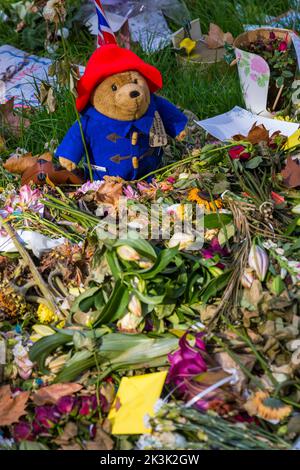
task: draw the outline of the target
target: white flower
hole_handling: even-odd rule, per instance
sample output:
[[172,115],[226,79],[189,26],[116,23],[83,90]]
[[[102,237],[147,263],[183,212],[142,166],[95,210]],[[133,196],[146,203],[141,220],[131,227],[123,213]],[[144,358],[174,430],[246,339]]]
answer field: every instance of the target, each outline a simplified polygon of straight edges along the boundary
[[43,10],[43,16],[46,21],[53,22],[57,24],[60,22],[58,21],[64,22],[66,17],[66,10],[64,6],[64,0],[48,0],[48,1]]
[[132,331],[136,331],[136,329],[141,322],[142,319],[134,314],[130,312],[128,312],[118,321],[117,326],[119,330],[124,331],[128,331],[128,332]]

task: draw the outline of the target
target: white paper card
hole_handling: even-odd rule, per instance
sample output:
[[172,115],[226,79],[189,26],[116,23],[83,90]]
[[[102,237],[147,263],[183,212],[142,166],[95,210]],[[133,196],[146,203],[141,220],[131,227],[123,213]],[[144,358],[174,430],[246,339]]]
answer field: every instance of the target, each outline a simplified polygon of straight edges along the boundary
[[299,127],[298,123],[287,122],[263,117],[252,113],[240,107],[237,106],[228,112],[202,121],[196,121],[196,123],[210,134],[221,141],[229,140],[236,134],[248,135],[251,128],[255,123],[262,124],[269,130],[271,134],[276,131],[281,131],[282,134],[288,137],[292,135]]
[[[16,67],[24,61],[26,55],[28,59],[28,63],[8,81],[0,81],[0,103],[3,103],[13,97],[15,98],[15,107],[19,107],[28,105],[33,106],[39,106],[39,102],[36,96],[37,92],[36,85],[39,86],[41,81],[45,80],[51,84],[53,80],[48,74],[48,69],[52,62],[50,59],[31,55],[27,56],[25,52],[9,45],[4,45],[0,47],[0,74],[5,73],[8,67]],[[79,68],[81,75],[84,71],[84,67],[80,66]]]

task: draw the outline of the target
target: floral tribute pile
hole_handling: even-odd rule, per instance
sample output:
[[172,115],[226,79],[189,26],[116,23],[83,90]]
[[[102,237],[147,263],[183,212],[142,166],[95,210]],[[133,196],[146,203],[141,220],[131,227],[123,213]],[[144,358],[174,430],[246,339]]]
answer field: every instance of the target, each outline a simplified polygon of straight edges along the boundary
[[[32,187],[7,185],[1,193],[0,322],[0,448],[5,449],[193,449],[288,449],[296,446],[300,431],[300,322],[299,301],[300,269],[299,239],[300,225],[300,175],[297,152],[284,151],[286,138],[278,133],[272,135],[262,126],[254,126],[247,136],[236,135],[227,145],[217,143],[180,145],[183,157],[158,170],[154,178],[130,183],[114,178],[85,183],[81,188]],[[139,376],[166,371],[164,389],[151,417],[145,417],[145,433],[131,434],[130,429],[120,434],[113,432],[109,412],[122,408],[122,402],[116,396],[122,378]],[[203,210],[202,243],[192,233],[179,231],[186,207]],[[113,237],[114,221],[123,219],[125,206],[129,230],[125,238]],[[152,218],[151,229],[156,231],[153,237],[141,236],[154,202],[163,210]],[[171,222],[171,238],[163,237],[160,222],[168,216]],[[20,241],[26,232],[43,237],[25,245]],[[50,238],[58,243],[52,250],[42,243]],[[6,252],[5,243],[11,242],[14,248]],[[105,224],[107,237],[102,236]]]

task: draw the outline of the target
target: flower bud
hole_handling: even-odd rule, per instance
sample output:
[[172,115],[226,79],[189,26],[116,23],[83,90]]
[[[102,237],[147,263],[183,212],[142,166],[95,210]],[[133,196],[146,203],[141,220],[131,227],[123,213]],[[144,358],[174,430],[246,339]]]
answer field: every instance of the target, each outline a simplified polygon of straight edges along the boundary
[[259,246],[253,244],[250,251],[248,261],[249,266],[254,269],[256,273],[259,280],[263,281],[267,273],[269,264],[269,259],[267,254],[265,250]]
[[136,332],[136,330],[138,326],[141,322],[141,317],[137,317],[137,316],[130,312],[128,312],[118,321],[117,326],[120,331],[127,332]]
[[125,261],[139,261],[141,258],[138,252],[133,248],[127,245],[122,245],[117,248],[117,253],[119,257]]
[[246,288],[250,289],[254,280],[254,276],[253,275],[252,270],[248,270],[246,269],[243,274],[242,278],[241,279],[241,283],[244,288]]
[[194,241],[194,235],[178,232],[176,232],[171,238],[168,243],[168,247],[171,248],[175,247],[179,245],[179,250],[182,250],[188,248]]
[[142,306],[140,300],[134,295],[132,295],[129,302],[128,307],[129,312],[133,314],[137,317],[141,317],[142,315]]

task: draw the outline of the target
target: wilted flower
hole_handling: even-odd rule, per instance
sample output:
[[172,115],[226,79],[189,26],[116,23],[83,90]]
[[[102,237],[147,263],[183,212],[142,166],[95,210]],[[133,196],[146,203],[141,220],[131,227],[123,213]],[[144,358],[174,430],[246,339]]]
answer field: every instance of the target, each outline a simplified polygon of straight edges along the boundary
[[91,414],[97,410],[97,398],[94,394],[93,396],[83,396],[81,397],[81,401],[79,409],[79,415],[86,416],[87,416]]
[[66,18],[66,10],[64,4],[64,0],[48,0],[43,10],[43,16],[45,20],[57,24],[60,22],[64,22]]
[[141,317],[142,313],[142,306],[140,300],[134,295],[132,295],[128,304],[128,310],[137,317]]
[[117,248],[117,253],[119,257],[125,261],[139,261],[141,258],[138,252],[133,248],[128,245],[123,245]]
[[31,375],[33,367],[33,363],[30,361],[28,352],[28,348],[23,346],[21,341],[19,341],[14,347],[12,351],[14,356],[14,363],[16,364],[18,371],[19,376],[24,380],[28,380]]
[[58,422],[60,420],[61,416],[56,407],[57,406],[52,406],[46,405],[48,406],[39,406],[35,408],[35,422],[40,426],[44,428],[49,429],[53,428]]
[[179,250],[187,249],[194,241],[194,235],[180,232],[176,232],[171,238],[168,243],[168,247],[171,248],[178,246]]
[[88,181],[81,186],[76,192],[76,194],[85,194],[90,191],[97,191],[101,185],[102,186],[104,183],[104,181],[99,180],[92,182]]
[[56,405],[58,410],[61,414],[70,414],[73,410],[76,403],[76,398],[71,396],[66,396],[59,398]]
[[183,393],[187,390],[186,382],[190,381],[195,376],[206,371],[207,367],[206,363],[202,356],[201,352],[205,351],[205,344],[201,338],[202,334],[197,334],[194,347],[191,347],[187,339],[187,332],[179,341],[179,349],[172,354],[168,354],[168,358],[171,365],[167,379],[167,383],[173,383],[180,392]]
[[247,152],[245,147],[241,145],[237,145],[228,150],[228,153],[231,159],[235,159],[246,160],[250,158],[251,156],[252,155],[248,152]]
[[249,266],[254,269],[256,273],[259,280],[263,281],[267,273],[269,264],[269,259],[267,254],[265,250],[259,246],[254,244],[253,244],[250,251],[248,261]]
[[47,324],[58,320],[58,318],[56,314],[45,305],[44,304],[40,304],[37,311],[37,315],[39,320],[42,324]]
[[30,423],[23,421],[21,421],[14,425],[12,433],[15,440],[19,442],[19,441],[28,440],[33,440],[34,437],[32,431],[32,427]]
[[136,332],[138,325],[142,322],[142,318],[137,316],[134,314],[130,312],[128,312],[117,322],[117,326],[119,330],[119,331],[128,332]]
[[128,185],[125,187],[123,187],[123,192],[125,196],[129,199],[133,199],[134,200],[138,199],[138,193],[131,187],[133,186]]
[[243,274],[241,279],[241,283],[243,287],[248,288],[250,289],[254,280],[254,275],[253,277],[252,268],[251,270],[247,269],[246,268]]
[[265,419],[269,421],[279,421],[284,419],[291,414],[292,410],[291,406],[287,405],[280,400],[276,398],[270,397],[269,393],[264,391],[258,391],[247,401],[244,407],[250,416],[256,416]]

